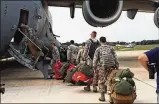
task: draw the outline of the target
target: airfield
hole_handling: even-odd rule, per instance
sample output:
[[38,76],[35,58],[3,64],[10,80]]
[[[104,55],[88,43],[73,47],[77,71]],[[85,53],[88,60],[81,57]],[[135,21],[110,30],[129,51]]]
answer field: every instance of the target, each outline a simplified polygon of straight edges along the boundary
[[[6,90],[5,94],[1,95],[1,103],[108,103],[108,97],[106,94],[106,102],[102,102],[98,101],[98,99],[100,95],[99,93],[87,92],[83,91],[83,86],[71,86],[73,85],[67,83],[63,83],[62,80],[58,80],[52,79],[48,80],[44,80],[41,72],[39,71],[33,71],[19,64],[15,61],[11,62],[8,62],[7,69],[1,71],[1,78],[4,83],[6,84],[5,86]],[[151,87],[152,86],[157,87],[156,86],[156,80],[152,80],[148,79],[148,72],[144,69],[140,65],[137,60],[137,56],[145,51],[118,51],[117,54],[119,58],[120,66],[120,68],[125,68],[129,67],[134,74],[135,74],[135,78],[136,78],[143,81],[144,82],[141,82],[135,79],[137,90],[137,98],[134,103],[156,103],[157,101],[157,96],[155,92],[155,88]],[[150,84],[151,86],[150,86],[146,84]]]

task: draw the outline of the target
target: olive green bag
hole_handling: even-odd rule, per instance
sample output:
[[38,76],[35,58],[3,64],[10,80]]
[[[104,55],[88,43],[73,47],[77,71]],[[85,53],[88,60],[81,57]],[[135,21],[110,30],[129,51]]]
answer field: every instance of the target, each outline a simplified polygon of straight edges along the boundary
[[93,72],[92,68],[88,65],[87,65],[85,61],[78,69],[78,71],[82,72],[84,74],[88,77],[93,77]]
[[63,79],[69,66],[69,63],[63,63],[62,67],[60,69],[60,73],[62,77]]
[[134,75],[129,69],[125,69],[121,71],[117,73],[116,72],[116,77],[115,78],[116,82],[114,86],[114,91],[118,94],[126,96],[130,95],[134,92],[135,88],[135,83],[133,79],[132,79]]

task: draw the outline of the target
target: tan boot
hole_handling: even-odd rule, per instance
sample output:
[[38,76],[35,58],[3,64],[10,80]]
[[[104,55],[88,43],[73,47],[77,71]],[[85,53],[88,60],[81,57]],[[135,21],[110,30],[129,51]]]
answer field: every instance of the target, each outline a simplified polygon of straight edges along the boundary
[[101,98],[100,96],[99,101],[103,101],[104,103],[105,99],[105,94],[103,93],[101,93]]
[[97,92],[97,86],[95,85],[93,85],[93,92]]
[[84,87],[84,90],[87,91],[91,91],[90,86],[91,85],[87,85],[87,87]]

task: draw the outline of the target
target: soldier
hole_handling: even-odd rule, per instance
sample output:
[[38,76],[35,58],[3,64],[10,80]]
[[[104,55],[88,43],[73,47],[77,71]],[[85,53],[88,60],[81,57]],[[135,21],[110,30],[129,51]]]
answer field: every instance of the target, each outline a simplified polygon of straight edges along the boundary
[[75,65],[76,64],[76,60],[78,52],[78,47],[74,45],[74,41],[72,40],[70,41],[71,45],[69,47],[68,45],[67,56],[67,61],[70,63]]
[[78,64],[83,62],[83,56],[85,43],[83,43],[81,48],[78,52],[77,59],[76,60],[77,65]]
[[52,64],[54,64],[58,62],[59,60],[60,62],[60,54],[58,48],[54,45],[56,44],[52,42],[51,46],[52,44]]
[[[87,41],[85,45],[83,56],[85,61],[86,61],[88,65],[92,67],[93,61],[93,59],[95,51],[99,45],[99,43],[97,39],[96,38],[96,34],[97,34],[94,30],[91,34],[91,38],[88,40]],[[98,84],[97,80],[98,81],[97,73],[99,72],[95,69],[91,69],[94,70],[93,85],[93,92],[97,92],[97,87],[96,87]],[[85,92],[86,91],[90,91],[90,85],[87,85],[87,87],[84,87]]]
[[96,69],[97,69],[97,63],[99,63],[98,70],[99,68],[99,84],[98,82],[99,87],[99,91],[101,94],[101,98],[100,96],[99,101],[105,101],[105,95],[104,95],[107,91],[107,86],[105,85],[107,77],[111,72],[113,70],[119,67],[119,64],[118,63],[116,54],[113,48],[110,46],[106,44],[106,39],[105,37],[101,37],[100,40],[101,46],[97,48],[94,55],[93,64],[93,68]]

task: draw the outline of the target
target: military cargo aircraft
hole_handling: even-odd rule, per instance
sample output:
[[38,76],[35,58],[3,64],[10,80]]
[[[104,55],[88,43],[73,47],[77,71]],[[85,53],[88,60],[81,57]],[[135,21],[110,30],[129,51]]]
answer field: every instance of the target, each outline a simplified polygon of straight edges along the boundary
[[[0,47],[0,57],[2,57],[7,51],[20,63],[31,69],[39,69],[36,66],[39,60],[47,61],[42,64],[48,64],[46,57],[49,57],[49,52],[51,52],[51,42],[54,42],[57,47],[60,47],[61,45],[56,39],[56,35],[54,35],[52,28],[52,21],[51,16],[48,9],[48,6],[69,7],[70,9],[70,14],[71,18],[74,18],[75,8],[82,8],[83,16],[86,22],[91,25],[95,27],[104,27],[110,25],[114,23],[118,20],[122,12],[123,11],[127,11],[127,18],[134,19],[137,12],[150,12],[154,13],[154,22],[159,29],[159,0],[38,0],[26,0],[28,1],[23,0],[19,1],[14,0],[8,1],[3,0],[1,3],[1,24]],[[11,42],[12,38],[15,41]]]

